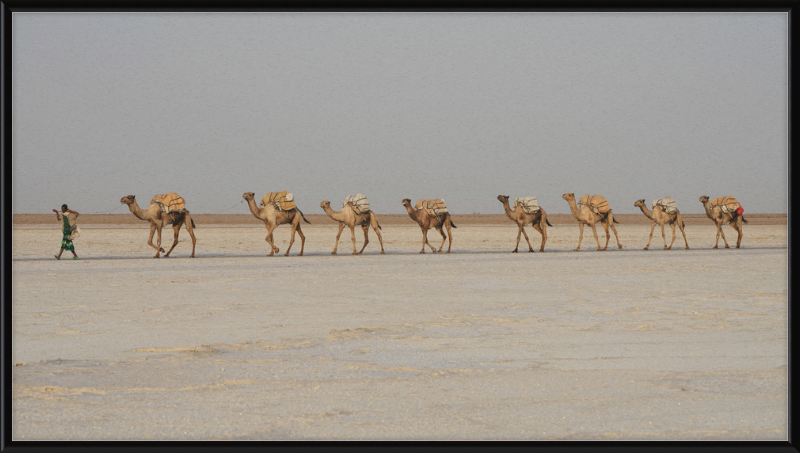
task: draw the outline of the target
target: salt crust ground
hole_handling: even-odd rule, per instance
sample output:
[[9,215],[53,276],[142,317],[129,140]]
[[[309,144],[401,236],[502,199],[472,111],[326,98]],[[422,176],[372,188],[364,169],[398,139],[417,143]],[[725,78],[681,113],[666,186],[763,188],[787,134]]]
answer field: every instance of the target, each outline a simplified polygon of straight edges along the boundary
[[[617,250],[612,236],[608,252],[599,252],[588,229],[581,252],[571,252],[577,242],[577,225],[550,227],[546,253],[538,253],[539,234],[530,232],[536,253],[511,254],[517,233],[514,225],[466,225],[454,231],[453,254],[420,255],[420,230],[414,225],[384,225],[386,256],[381,256],[374,232],[364,256],[351,256],[350,232],[343,233],[338,256],[330,255],[336,228],[322,225],[306,227],[306,257],[297,257],[299,238],[290,255],[268,258],[263,225],[198,226],[198,259],[188,259],[191,246],[184,231],[172,258],[153,260],[145,226],[87,225],[76,245],[80,261],[55,261],[61,234],[55,224],[14,227],[12,243],[12,436],[13,440],[62,439],[754,439],[787,439],[788,294],[786,225],[746,225],[743,249],[713,250],[714,226],[686,225],[691,250],[685,251],[680,233],[671,251],[665,251],[658,232],[649,251],[642,250],[650,230],[646,225],[618,225],[624,250]],[[279,247],[285,252],[289,232],[285,225],[275,232]],[[726,226],[729,243],[736,236]]]

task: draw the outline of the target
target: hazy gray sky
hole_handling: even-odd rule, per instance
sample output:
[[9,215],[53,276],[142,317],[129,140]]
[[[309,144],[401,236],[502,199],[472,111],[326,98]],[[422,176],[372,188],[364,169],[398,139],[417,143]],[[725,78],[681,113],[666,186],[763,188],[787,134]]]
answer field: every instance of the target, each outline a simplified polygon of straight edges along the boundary
[[133,194],[144,203],[157,193],[178,192],[193,213],[249,213],[241,193],[291,190],[302,212],[321,214],[320,201],[327,198],[337,210],[347,195],[363,192],[376,213],[404,213],[401,199],[444,198],[452,214],[503,212],[496,195],[536,196],[547,213],[569,213],[563,192],[603,194],[617,213],[635,213],[634,201],[672,195],[683,213],[703,213],[698,197],[735,196],[750,213],[788,212],[788,15],[784,13],[13,13],[12,22],[13,213],[46,213],[64,203],[83,214],[117,209],[121,196]]

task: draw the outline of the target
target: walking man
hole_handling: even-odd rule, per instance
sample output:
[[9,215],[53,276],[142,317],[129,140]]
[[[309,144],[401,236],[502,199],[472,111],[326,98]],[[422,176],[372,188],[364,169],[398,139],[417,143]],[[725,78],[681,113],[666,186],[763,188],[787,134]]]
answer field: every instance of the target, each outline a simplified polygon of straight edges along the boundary
[[53,209],[57,216],[57,220],[62,221],[63,222],[62,231],[63,234],[60,253],[54,257],[60,260],[62,254],[64,250],[68,250],[74,255],[72,259],[77,261],[78,257],[74,250],[74,246],[72,240],[74,237],[73,235],[77,227],[76,220],[80,213],[70,210],[66,204],[62,204],[61,209],[63,216],[59,215],[59,212],[55,209]]

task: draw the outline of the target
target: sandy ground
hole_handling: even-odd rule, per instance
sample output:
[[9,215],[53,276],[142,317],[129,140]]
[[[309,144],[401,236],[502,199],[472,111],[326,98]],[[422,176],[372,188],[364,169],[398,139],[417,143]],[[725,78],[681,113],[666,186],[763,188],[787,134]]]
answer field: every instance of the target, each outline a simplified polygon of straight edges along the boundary
[[[536,439],[753,439],[786,440],[788,427],[788,258],[786,225],[746,225],[742,249],[713,249],[714,225],[687,225],[688,252],[679,233],[672,251],[665,251],[658,232],[649,251],[644,251],[649,225],[618,225],[623,250],[617,250],[612,236],[607,252],[598,252],[588,228],[581,252],[575,252],[577,225],[552,226],[545,253],[538,253],[539,234],[529,233],[536,252],[513,254],[516,226],[465,224],[454,231],[453,254],[418,254],[421,234],[415,225],[386,223],[382,231],[388,255],[382,256],[374,232],[364,256],[351,256],[350,232],[343,233],[338,256],[330,255],[336,230],[331,224],[306,226],[305,256],[299,258],[300,238],[284,258],[290,230],[283,225],[275,233],[282,255],[268,258],[264,227],[255,224],[197,226],[197,259],[188,258],[192,246],[184,230],[172,258],[153,260],[146,225],[85,224],[76,245],[81,261],[55,261],[60,241],[59,223],[14,225],[12,275],[12,439]],[[733,229],[726,227],[728,242],[735,241]]]

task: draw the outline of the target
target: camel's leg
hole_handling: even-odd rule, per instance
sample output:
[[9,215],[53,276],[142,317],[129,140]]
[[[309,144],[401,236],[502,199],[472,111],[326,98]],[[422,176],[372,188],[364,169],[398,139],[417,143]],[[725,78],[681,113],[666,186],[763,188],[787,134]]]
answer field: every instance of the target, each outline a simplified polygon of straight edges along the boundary
[[301,241],[301,252],[296,256],[303,256],[304,250],[304,245],[305,237],[302,231],[301,227],[299,223],[299,219],[298,218],[297,233],[299,234]]
[[265,226],[268,230],[268,234],[265,239],[268,244],[269,244],[271,248],[271,253],[267,256],[273,256],[273,254],[278,252],[281,250],[274,245],[274,241],[273,232],[279,224],[277,222],[271,229],[269,222],[265,220]]
[[520,241],[523,230],[524,229],[522,225],[518,224],[518,234],[517,236],[515,249],[511,252],[514,253],[518,253],[518,245]]
[[[147,243],[152,247],[158,252],[163,252],[163,248],[160,248],[160,239],[157,247],[157,245],[153,243],[153,239],[155,232],[157,228],[155,224],[151,224],[150,234]],[[159,258],[159,254],[157,253],[155,257],[155,258]]]
[[385,253],[382,241],[382,235],[381,235],[376,216],[373,214],[370,219],[370,223],[371,223],[373,229],[377,235],[378,236],[381,247],[381,254],[385,254]]
[[533,223],[532,226],[540,233],[542,237],[542,241],[540,247],[540,252],[543,252],[547,237],[546,232],[546,223],[540,221],[540,223]]
[[193,232],[192,221],[191,217],[187,214],[186,219],[186,228],[192,239],[193,249],[192,248],[192,253],[189,258],[194,258],[195,256],[196,238]]
[[740,248],[741,241],[743,237],[743,227],[742,216],[738,216],[736,222],[738,234],[738,236],[736,248]]
[[667,250],[666,238],[665,233],[664,225],[665,224],[661,223],[659,224],[662,232],[662,238],[664,241],[664,250]]
[[[272,233],[270,233],[268,237],[269,237],[268,241],[271,245],[273,253],[277,253],[281,250],[276,246],[274,246],[274,237]],[[276,227],[277,229],[277,224]]]
[[[605,250],[600,247],[597,231],[596,233],[596,227],[595,223],[592,223],[591,226],[593,232],[594,238],[595,238],[597,243],[598,251]],[[608,239],[608,234],[606,229],[606,235]],[[606,246],[607,248],[607,244],[606,242]]]
[[603,251],[607,251],[607,247],[610,237],[608,227],[608,223],[607,219],[605,223],[601,221],[601,226],[603,226],[606,238],[605,247],[604,245]]
[[584,224],[579,222],[579,242],[577,248],[574,250],[579,252],[583,237]]
[[342,232],[345,225],[344,223],[340,222],[338,232],[336,237],[336,241],[334,249],[331,254],[337,254],[337,252],[340,236]]
[[614,225],[613,220],[613,213],[609,211],[608,219],[608,223],[613,232],[614,232],[616,241],[617,241],[618,247],[620,249],[624,248],[623,247],[619,240],[617,231]]
[[369,224],[364,223],[366,224],[361,225],[362,229],[364,233],[364,245],[363,245],[361,250],[356,254],[361,255],[369,242],[368,236]]
[[648,250],[653,236],[655,224],[655,221],[651,221],[651,230],[649,239],[647,244],[644,250]]
[[295,234],[297,230],[299,227],[299,217],[298,215],[297,220],[298,221],[292,222],[292,227],[290,239],[290,242],[284,255],[284,256],[288,256],[289,253],[295,239]]
[[524,226],[522,229],[522,233],[525,238],[527,243],[529,247],[529,252],[534,252],[533,248],[532,247],[528,236],[526,231],[524,230]]
[[448,245],[448,249],[446,253],[450,253],[451,249],[453,236],[452,237],[451,225],[449,219],[448,220],[447,224],[446,222],[446,227],[448,232],[449,240]]
[[682,219],[679,213],[678,213],[676,221],[679,227],[684,239],[686,248],[687,250],[689,249],[688,242],[686,239],[686,237],[683,224]]
[[169,250],[164,256],[165,257],[169,257],[170,254],[177,244],[178,243],[179,231],[181,224],[177,224],[179,225],[173,225],[174,237],[174,241],[172,246]]
[[427,238],[427,234],[430,228],[430,226],[427,227],[429,228],[424,229],[424,240],[427,244],[432,250],[432,252],[436,253],[436,248],[430,244],[430,243]]
[[672,232],[672,240],[668,248],[665,249],[670,250],[671,250],[672,246],[673,245],[676,238],[675,223],[674,225],[674,222],[670,224]]
[[356,243],[354,231],[354,226],[356,225],[352,224],[354,225],[349,225],[349,226],[351,230],[351,236],[353,248],[352,256],[357,254],[356,247]]
[[737,244],[736,248],[739,248],[739,243],[741,239],[741,233],[735,222],[730,224],[733,229],[737,232],[738,236]]
[[154,258],[160,258],[160,254],[163,250],[163,248],[161,248],[161,240],[163,224],[161,227],[157,227],[157,243],[156,248],[157,252]]
[[[722,222],[717,223],[717,231],[718,229],[717,236],[717,243],[718,245],[718,241],[720,234],[725,244],[725,248],[730,248],[730,247],[727,242],[723,231],[722,230]],[[717,248],[717,246],[714,247]]]
[[[439,227],[436,227],[437,231],[442,235],[442,242],[439,249],[438,248],[438,252],[441,252],[444,244],[447,239],[447,237],[444,232],[441,226],[437,226]],[[448,252],[449,254],[449,249]]]
[[426,243],[429,247],[431,247],[433,252],[437,251],[436,250],[428,241],[427,236],[427,229],[426,229],[420,225],[422,231],[423,237],[422,249],[420,253],[424,254],[425,252],[425,247]]
[[271,225],[267,224],[268,234],[265,239],[271,247],[271,250],[269,255],[267,256],[274,256],[274,253],[279,251],[279,249],[274,245],[273,238],[273,232],[277,225]]

